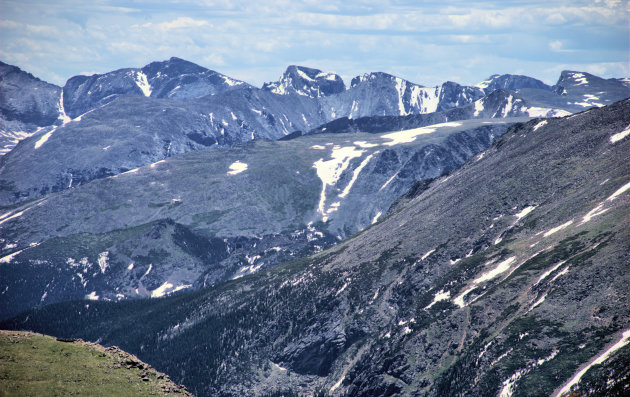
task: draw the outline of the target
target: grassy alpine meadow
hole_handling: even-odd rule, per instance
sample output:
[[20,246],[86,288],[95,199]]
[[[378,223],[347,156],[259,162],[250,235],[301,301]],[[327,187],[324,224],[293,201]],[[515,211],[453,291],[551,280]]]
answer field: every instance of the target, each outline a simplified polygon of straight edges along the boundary
[[106,348],[99,345],[78,340],[61,340],[45,335],[27,332],[0,331],[0,396],[87,396],[155,396],[171,394],[190,395],[183,387],[176,385],[165,375],[158,372],[132,355],[126,353],[115,347]]

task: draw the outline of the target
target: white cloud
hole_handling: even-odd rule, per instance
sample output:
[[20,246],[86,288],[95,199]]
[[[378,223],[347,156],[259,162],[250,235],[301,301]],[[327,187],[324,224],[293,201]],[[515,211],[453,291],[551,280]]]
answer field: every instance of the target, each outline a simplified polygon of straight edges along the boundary
[[549,15],[545,18],[546,23],[554,25],[566,23],[566,18],[560,13],[554,13]]
[[560,40],[556,40],[549,42],[549,48],[554,51],[558,51],[562,50],[563,44]]
[[165,31],[176,29],[192,28],[196,28],[204,26],[209,26],[208,22],[204,20],[198,20],[188,17],[179,17],[171,21],[154,24],[150,22],[142,25],[142,27],[148,28],[155,27],[160,30]]
[[[479,2],[473,3],[423,2],[422,7],[410,1],[384,0],[378,3],[367,0],[300,0],[262,0],[255,2],[240,0],[179,0],[177,4],[135,2],[124,9],[118,9],[112,0],[77,3],[67,0],[58,0],[47,7],[25,7],[31,0],[3,0],[3,12],[0,24],[0,55],[3,61],[14,63],[44,79],[60,84],[66,78],[86,70],[106,71],[124,67],[140,67],[150,62],[177,56],[257,85],[278,77],[288,64],[296,63],[338,72],[347,79],[369,71],[386,71],[425,85],[435,85],[449,79],[465,84],[474,84],[494,73],[513,73],[517,70],[554,84],[560,70],[548,71],[561,63],[574,62],[567,69],[588,70],[601,69],[604,77],[627,75],[621,66],[627,59],[627,43],[628,31],[626,3],[617,1],[576,0],[566,3],[559,0],[529,0],[525,2]],[[591,59],[607,59],[609,64],[590,64]]]

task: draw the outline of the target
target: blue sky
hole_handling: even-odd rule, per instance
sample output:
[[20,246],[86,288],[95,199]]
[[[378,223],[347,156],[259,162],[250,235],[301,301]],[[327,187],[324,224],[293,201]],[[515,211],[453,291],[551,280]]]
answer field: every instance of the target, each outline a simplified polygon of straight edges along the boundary
[[337,72],[348,81],[354,76],[373,71],[388,72],[429,87],[448,80],[474,85],[494,73],[527,74],[553,85],[563,69],[584,71],[605,77],[630,77],[629,40],[630,3],[626,0],[531,0],[487,2],[483,1],[333,0],[300,0],[254,1],[225,0],[133,1],[101,0],[82,1],[0,0],[0,60],[20,67],[47,81],[61,85],[72,75],[99,73],[125,67],[140,67],[150,62],[176,56],[259,86],[265,81],[276,80],[290,63]]

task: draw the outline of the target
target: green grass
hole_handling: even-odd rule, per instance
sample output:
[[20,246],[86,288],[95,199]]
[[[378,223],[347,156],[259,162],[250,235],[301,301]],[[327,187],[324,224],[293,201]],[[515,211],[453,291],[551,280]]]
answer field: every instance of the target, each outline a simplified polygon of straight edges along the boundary
[[[151,369],[131,355],[106,349],[101,346],[83,342],[61,342],[49,336],[24,332],[0,331],[0,396],[149,396],[166,395],[168,390],[174,391],[176,387],[163,375]],[[128,360],[133,360],[136,364],[129,369]],[[141,375],[148,380],[142,380]]]

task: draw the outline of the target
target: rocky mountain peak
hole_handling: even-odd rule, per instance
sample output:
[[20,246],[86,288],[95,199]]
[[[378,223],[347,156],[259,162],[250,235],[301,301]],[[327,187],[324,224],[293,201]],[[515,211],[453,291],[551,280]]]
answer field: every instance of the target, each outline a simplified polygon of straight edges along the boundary
[[351,84],[351,88],[358,86],[362,84],[375,84],[384,83],[399,82],[404,81],[405,83],[409,83],[415,85],[419,87],[423,87],[423,86],[411,83],[405,80],[385,72],[372,72],[370,73],[366,73],[361,76],[357,76],[352,79]]
[[[142,68],[142,72],[146,74],[148,78],[153,78],[157,75],[169,75],[174,76],[174,75],[209,72],[210,70],[196,64],[177,57],[171,57],[169,60],[152,62]],[[214,71],[210,71],[215,73]]]
[[498,75],[500,74],[495,74],[474,86],[483,90],[486,94],[498,89],[505,89],[515,91],[526,88],[550,90],[550,86],[537,79],[528,76],[508,74]]
[[283,74],[279,81],[266,83],[263,85],[262,89],[281,95],[296,94],[314,98],[317,98],[339,93],[345,91],[345,84],[340,76],[331,72],[322,72],[321,70],[302,66],[290,65]]

